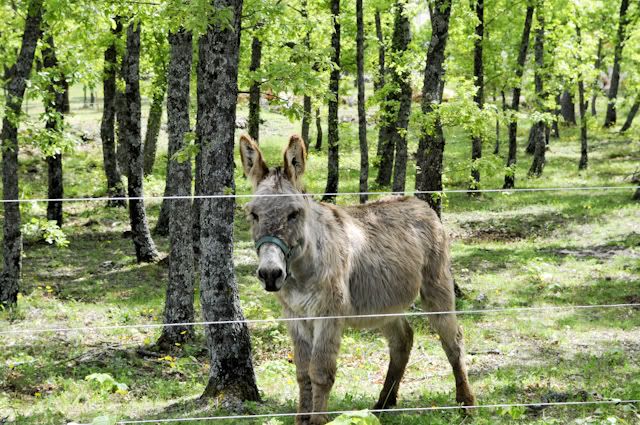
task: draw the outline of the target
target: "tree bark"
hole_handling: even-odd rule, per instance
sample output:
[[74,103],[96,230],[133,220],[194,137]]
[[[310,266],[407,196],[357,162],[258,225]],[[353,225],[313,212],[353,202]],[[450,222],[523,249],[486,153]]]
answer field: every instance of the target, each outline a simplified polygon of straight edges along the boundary
[[116,26],[112,30],[113,41],[106,50],[104,54],[103,87],[103,113],[100,131],[102,143],[104,169],[107,181],[107,196],[111,198],[115,197],[123,199],[108,201],[107,205],[110,207],[125,207],[126,203],[124,199],[125,195],[124,187],[121,178],[121,174],[116,153],[116,136],[115,129],[116,107],[116,95],[117,54],[116,39],[119,38],[122,32],[122,23],[120,17],[115,18]]
[[[255,141],[259,143],[260,111],[260,81],[254,79],[251,84],[249,92],[249,115],[248,130],[249,134]],[[261,64],[262,52],[262,42],[255,34],[252,39],[251,50],[251,59],[249,71],[253,73],[260,69]]]
[[616,43],[614,51],[614,61],[609,91],[608,94],[608,102],[604,126],[609,127],[614,126],[617,120],[616,101],[619,87],[620,77],[620,63],[622,59],[622,55],[624,44],[626,40],[626,28],[629,22],[629,18],[627,12],[629,5],[629,0],[621,0]]
[[[580,72],[578,80],[578,88],[580,121],[581,139],[581,156],[579,164],[579,170],[587,169],[588,164],[588,145],[587,122],[587,104],[585,100],[585,90],[582,72],[581,74]],[[576,29],[578,40],[578,46],[581,50],[582,48],[581,28],[577,25]]]
[[[410,80],[411,76],[410,71],[394,66],[391,75],[394,85],[398,87],[397,99],[399,104],[399,109],[397,115],[391,134],[392,140],[391,145],[395,147],[395,156],[394,161],[392,190],[397,193],[404,193],[406,184],[407,150],[407,131],[411,107],[411,99],[412,93]],[[403,1],[398,1],[396,8],[396,15],[392,45],[394,56],[399,57],[404,55],[411,40],[410,23],[408,18],[405,13]]]
[[315,116],[316,120],[316,140],[315,149],[319,151],[321,150],[322,146],[323,134],[321,117],[319,108],[316,108],[316,112]]
[[147,128],[143,148],[143,167],[144,175],[146,176],[152,173],[156,157],[157,149],[157,143],[160,131],[163,107],[164,96],[166,91],[167,79],[167,75],[158,75],[153,83],[153,94],[147,124]]
[[[11,201],[19,199],[18,155],[19,151],[18,138],[18,126],[27,80],[31,72],[36,47],[38,40],[41,36],[41,24],[43,12],[43,0],[31,0],[28,4],[28,8],[20,50],[14,65],[5,70],[6,92],[6,104],[0,137],[2,144],[2,177],[3,199]],[[18,202],[8,202],[3,204],[4,209],[3,234],[3,269],[0,275],[0,305],[7,306],[16,305],[21,273],[22,240],[20,211]]]
[[[220,195],[234,192],[234,140],[240,31],[240,19],[242,8],[242,0],[220,0],[213,3],[218,10],[223,7],[232,14],[227,26],[210,26],[199,42],[198,83],[197,89],[198,113],[196,136],[201,145],[201,171],[198,176],[201,181],[197,195]],[[235,198],[207,198],[201,200],[200,229],[201,258],[200,263],[201,280],[200,293],[204,321],[227,320],[243,320],[233,263],[233,229]],[[208,325],[205,330],[210,357],[209,379],[202,397],[220,397],[238,400],[258,400],[259,396],[252,364],[250,340],[247,326],[243,323]]]
[[[537,27],[534,47],[536,68],[534,77],[535,83],[536,102],[538,110],[543,111],[544,107],[545,97],[543,77],[544,61],[545,28],[544,9],[544,0],[541,0],[537,12],[538,29]],[[545,163],[545,156],[546,146],[545,135],[547,126],[543,121],[539,121],[534,124],[532,129],[534,145],[534,157],[529,171],[529,175],[538,176],[542,174]]]
[[[432,113],[434,104],[440,104],[442,100],[442,94],[444,87],[444,63],[451,8],[451,0],[436,0],[433,5],[431,17],[432,25],[432,34],[427,56],[422,94],[422,101],[421,108],[424,115]],[[442,191],[442,177],[443,157],[445,141],[440,117],[436,116],[433,129],[421,128],[417,154],[416,191]],[[417,197],[428,202],[430,206],[434,209],[439,217],[441,216],[441,198],[440,194],[418,193]]]
[[517,160],[517,119],[516,115],[519,110],[519,106],[523,73],[528,49],[533,16],[535,8],[533,5],[528,5],[526,11],[526,15],[520,45],[517,66],[515,72],[517,82],[513,89],[512,96],[511,110],[513,114],[510,120],[508,132],[509,138],[509,149],[507,163],[507,171],[505,175],[503,188],[507,189],[515,187],[515,167]]
[[639,109],[640,109],[640,97],[637,97],[628,114],[624,124],[619,132],[623,133],[629,130]]
[[[484,106],[484,75],[483,52],[484,24],[484,0],[476,0],[475,9],[476,15],[478,22],[475,28],[474,51],[474,80],[477,91],[473,99],[481,111]],[[470,188],[472,190],[477,190],[480,182],[480,171],[477,166],[477,161],[481,159],[482,155],[482,145],[483,141],[480,136],[472,136],[472,150],[471,158],[472,164],[471,171],[471,175],[473,182]]]
[[132,199],[143,197],[143,155],[141,143],[141,104],[139,80],[140,40],[140,24],[132,22],[128,27],[126,41],[126,50],[122,66],[122,74],[126,87],[123,97],[123,107],[121,117],[123,133],[120,138],[125,142],[128,149],[128,164],[127,171],[130,221],[132,237],[138,262],[155,262],[158,258],[158,253],[149,230],[144,203],[143,199]]
[[331,39],[331,46],[333,50],[332,61],[335,65],[332,69],[330,75],[329,90],[331,97],[328,103],[328,173],[325,194],[321,199],[326,202],[335,202],[335,195],[338,191],[339,185],[339,141],[338,118],[339,93],[340,71],[340,33],[341,29],[340,22],[340,0],[330,0],[333,25],[333,31]]
[[359,183],[360,199],[360,203],[364,203],[368,200],[368,195],[362,192],[368,192],[368,172],[369,168],[367,135],[365,103],[364,66],[364,30],[363,7],[363,0],[356,0],[356,11],[357,31],[356,42],[357,46],[356,51],[357,75],[358,105],[358,132],[360,152],[360,179]]
[[[190,81],[192,57],[192,36],[190,32],[181,30],[169,34],[170,56],[167,77],[167,88],[168,164],[166,186],[168,196],[191,196],[192,180],[191,159],[179,162],[171,157],[186,146],[185,136],[190,130],[189,114],[190,102]],[[164,323],[179,323],[192,322],[194,318],[194,262],[192,240],[192,215],[190,199],[166,200],[170,213],[169,237],[170,241],[169,273],[164,314]],[[168,348],[192,338],[192,329],[188,326],[173,326],[164,328],[157,344]]]
[[[46,43],[42,50],[43,60],[43,67],[49,74],[49,82],[47,99],[45,103],[45,110],[47,117],[47,121],[45,127],[48,132],[60,134],[63,130],[64,114],[68,112],[66,98],[69,88],[64,75],[59,68],[53,37],[49,34],[46,39]],[[62,199],[64,195],[62,157],[62,152],[52,154],[46,158],[48,170],[48,199]],[[47,204],[47,220],[55,221],[58,226],[62,228],[63,218],[62,201],[53,201],[49,200]]]
[[[596,105],[596,101],[599,90],[600,90],[598,86],[599,80],[599,76],[596,77],[592,85],[591,110],[592,116],[596,116],[597,112]],[[603,56],[602,51],[603,43],[603,39],[598,37],[598,43],[596,59],[594,67],[595,71],[600,71],[602,66]]]

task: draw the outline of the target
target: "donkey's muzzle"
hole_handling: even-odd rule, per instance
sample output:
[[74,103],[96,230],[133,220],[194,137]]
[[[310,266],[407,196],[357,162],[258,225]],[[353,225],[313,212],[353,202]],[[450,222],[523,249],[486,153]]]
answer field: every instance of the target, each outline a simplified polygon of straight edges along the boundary
[[278,268],[270,269],[266,269],[262,268],[258,270],[258,275],[259,279],[263,281],[265,285],[265,289],[271,292],[275,292],[279,290],[278,282],[282,280],[283,276],[283,271]]

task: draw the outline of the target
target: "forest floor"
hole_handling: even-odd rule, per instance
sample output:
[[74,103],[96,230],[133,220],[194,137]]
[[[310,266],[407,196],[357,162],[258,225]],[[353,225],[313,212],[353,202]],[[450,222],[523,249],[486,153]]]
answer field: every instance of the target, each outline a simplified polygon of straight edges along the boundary
[[[457,306],[459,310],[597,304],[640,303],[640,205],[631,201],[631,190],[574,192],[490,193],[475,197],[452,193],[446,198],[443,219],[453,238],[453,271],[464,293]],[[197,402],[208,374],[207,354],[202,351],[202,330],[197,328],[193,342],[175,348],[171,353],[159,353],[154,346],[160,329],[132,328],[2,335],[0,358],[0,423],[38,424],[87,423],[101,415],[114,415],[123,420],[190,417],[226,414],[212,403]],[[459,315],[465,334],[470,378],[480,404],[527,403],[640,399],[640,309],[627,307],[606,309],[506,312]],[[18,310],[0,312],[0,330],[107,326],[157,323],[161,321],[168,263],[136,264],[132,243],[123,233],[128,229],[128,215],[125,209],[107,209],[103,203],[65,203],[66,248],[57,247],[27,237],[25,241],[23,284]],[[530,158],[519,149],[517,187],[626,185],[640,162],[638,132],[624,136],[594,128],[588,171],[578,173],[579,145],[576,129],[562,128],[562,139],[551,139],[543,178],[526,179]],[[467,418],[457,410],[382,415],[383,424],[565,424],[640,423],[640,405],[600,405],[526,408],[522,407],[480,409]],[[346,331],[339,358],[338,375],[329,405],[330,411],[371,408],[383,381],[388,359],[385,342],[376,331]],[[250,325],[255,369],[263,402],[247,404],[244,415],[294,412],[297,390],[290,340],[283,324]],[[454,379],[437,338],[423,317],[410,317],[416,335],[411,360],[400,390],[399,408],[455,405]],[[105,195],[98,131],[100,115],[95,111],[78,110],[69,118],[73,126],[91,139],[64,157],[65,187],[67,197]],[[257,260],[240,204],[236,214],[235,259],[242,306],[248,319],[278,318],[281,311],[274,297],[262,290],[255,276]],[[470,140],[461,130],[447,133],[446,188],[465,189],[468,181]],[[340,191],[357,191],[359,162],[355,122],[341,125]],[[46,167],[35,149],[21,150],[22,194],[26,198],[46,195]],[[281,115],[266,112],[261,144],[269,161],[277,162],[288,135],[298,128]],[[502,187],[505,145],[496,157],[488,141],[481,169],[484,189]],[[327,153],[310,151],[306,179],[308,192],[324,191]],[[153,175],[144,182],[147,195],[162,195],[166,152],[160,153]],[[292,418],[196,422],[204,424],[292,424]],[[45,216],[46,204],[23,204],[23,220]],[[237,168],[237,193],[249,193],[249,187]],[[158,201],[146,203],[152,225],[159,211]],[[167,239],[155,238],[160,250],[167,256]],[[354,196],[338,198],[339,205],[358,202]],[[524,144],[528,127],[521,124],[520,145]],[[413,134],[409,151],[416,151]],[[413,161],[407,176],[414,175]]]

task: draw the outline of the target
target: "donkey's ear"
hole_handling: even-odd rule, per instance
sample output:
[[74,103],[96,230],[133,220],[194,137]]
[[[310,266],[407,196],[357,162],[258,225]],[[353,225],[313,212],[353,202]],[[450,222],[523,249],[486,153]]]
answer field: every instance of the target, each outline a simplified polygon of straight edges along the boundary
[[240,138],[239,147],[241,159],[245,175],[251,180],[254,190],[258,185],[268,174],[268,168],[264,160],[261,152],[257,144],[250,136],[243,134]]
[[305,144],[301,137],[297,135],[293,135],[290,139],[287,147],[284,152],[284,170],[287,177],[295,186],[301,188],[301,178],[305,170],[306,158],[307,154]]

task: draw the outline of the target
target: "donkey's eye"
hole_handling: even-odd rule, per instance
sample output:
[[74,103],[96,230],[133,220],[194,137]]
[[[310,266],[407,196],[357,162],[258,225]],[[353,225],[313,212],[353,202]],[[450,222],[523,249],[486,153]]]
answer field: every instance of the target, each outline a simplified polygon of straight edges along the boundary
[[259,219],[258,215],[252,212],[250,214],[251,219],[256,222],[260,221],[259,220]]
[[290,213],[287,218],[288,221],[291,222],[295,221],[299,216],[299,211],[294,211]]

